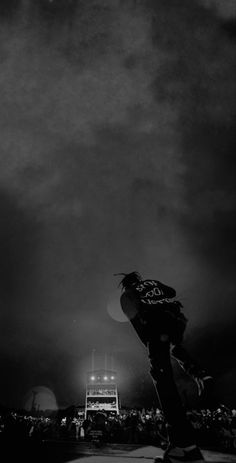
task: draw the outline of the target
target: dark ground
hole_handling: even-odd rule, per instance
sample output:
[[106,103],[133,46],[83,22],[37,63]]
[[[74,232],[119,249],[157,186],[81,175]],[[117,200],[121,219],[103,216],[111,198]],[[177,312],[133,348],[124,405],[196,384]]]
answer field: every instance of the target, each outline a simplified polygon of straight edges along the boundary
[[[24,463],[59,463],[74,462],[78,460],[82,460],[100,463],[126,462],[129,461],[135,463],[140,462],[144,463],[153,461],[154,453],[162,455],[162,450],[157,447],[131,444],[111,444],[98,447],[92,443],[71,441],[39,441],[14,439],[10,439],[0,442],[1,452],[4,457],[0,460],[5,463],[11,463],[21,461]],[[236,463],[236,455],[232,455],[227,453],[220,453],[213,450],[203,449],[204,456],[207,462],[224,463]]]

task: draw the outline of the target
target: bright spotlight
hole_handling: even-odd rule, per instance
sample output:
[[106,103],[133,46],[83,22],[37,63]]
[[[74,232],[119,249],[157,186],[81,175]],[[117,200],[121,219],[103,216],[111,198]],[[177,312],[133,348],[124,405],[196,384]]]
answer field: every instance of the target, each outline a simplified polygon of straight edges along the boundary
[[105,381],[109,379],[108,378],[107,376],[103,376],[105,377],[103,378]]
[[113,376],[111,376],[111,380],[114,380],[116,378]]
[[91,376],[90,380],[91,379],[93,382],[95,380],[95,376]]

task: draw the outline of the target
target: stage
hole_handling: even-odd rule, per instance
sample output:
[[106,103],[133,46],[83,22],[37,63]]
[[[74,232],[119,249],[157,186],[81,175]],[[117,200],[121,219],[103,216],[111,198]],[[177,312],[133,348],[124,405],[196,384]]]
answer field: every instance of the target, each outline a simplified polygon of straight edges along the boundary
[[[163,450],[159,447],[145,445],[123,444],[106,444],[99,448],[87,442],[48,440],[37,442],[28,441],[17,439],[10,439],[1,443],[0,459],[6,463],[16,463],[20,461],[24,463],[152,463],[155,457],[163,455]],[[236,454],[224,453],[218,452],[214,450],[202,449],[203,454],[206,462],[223,463],[236,463]]]
[[[75,443],[66,443],[57,445],[52,443],[47,442],[46,444],[48,457],[50,454],[51,462],[54,463],[64,462],[71,463],[149,463],[153,461],[156,456],[163,456],[163,451],[161,448],[153,446],[146,446],[123,444],[113,444],[105,445],[101,448],[97,448],[87,444]],[[222,453],[211,450],[204,450],[202,452],[206,461],[206,462],[223,463],[236,463],[236,455],[226,453]]]

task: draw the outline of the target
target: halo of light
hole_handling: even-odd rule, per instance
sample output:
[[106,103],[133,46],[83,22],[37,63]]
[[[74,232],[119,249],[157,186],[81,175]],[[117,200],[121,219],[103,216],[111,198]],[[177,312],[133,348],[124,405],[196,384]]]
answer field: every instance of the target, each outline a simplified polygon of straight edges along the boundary
[[116,291],[111,294],[107,303],[107,311],[110,317],[114,320],[118,322],[123,323],[128,321],[127,318],[123,312],[120,305],[120,291]]
[[53,411],[58,410],[58,407],[55,395],[54,394],[49,388],[42,386],[36,386],[28,391],[24,398],[24,409],[28,411],[50,410]]

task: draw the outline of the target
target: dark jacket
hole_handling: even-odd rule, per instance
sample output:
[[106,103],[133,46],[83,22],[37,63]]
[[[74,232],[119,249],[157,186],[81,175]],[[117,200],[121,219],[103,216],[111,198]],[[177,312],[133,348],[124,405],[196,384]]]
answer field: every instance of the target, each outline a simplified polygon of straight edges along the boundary
[[125,289],[121,296],[120,300],[122,309],[134,327],[142,342],[146,345],[149,340],[158,333],[163,334],[168,334],[173,342],[176,342],[182,338],[186,325],[187,320],[181,311],[182,304],[180,302],[172,299],[176,296],[176,290],[156,280],[144,280]]

